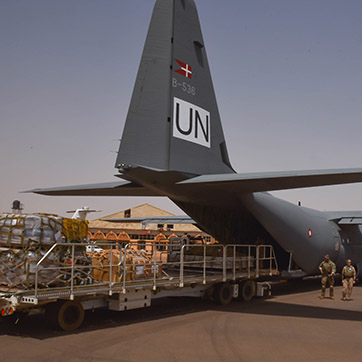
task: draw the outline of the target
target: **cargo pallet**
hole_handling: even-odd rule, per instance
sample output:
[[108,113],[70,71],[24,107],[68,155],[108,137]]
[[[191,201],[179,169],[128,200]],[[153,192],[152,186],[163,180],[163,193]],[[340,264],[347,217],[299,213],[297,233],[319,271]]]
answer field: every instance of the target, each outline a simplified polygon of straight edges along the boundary
[[[16,312],[25,313],[35,309],[44,309],[48,319],[55,325],[64,330],[74,330],[82,324],[85,310],[104,307],[117,311],[123,311],[139,308],[150,307],[152,299],[170,296],[195,296],[212,299],[221,304],[228,304],[234,297],[249,301],[256,295],[263,295],[266,289],[271,289],[268,283],[257,283],[258,279],[278,275],[278,267],[273,247],[269,245],[225,245],[217,244],[211,245],[201,244],[189,245],[184,243],[180,244],[148,243],[142,245],[148,252],[150,262],[141,263],[130,258],[139,244],[131,242],[122,247],[119,243],[55,243],[37,263],[34,274],[35,282],[31,289],[6,291],[0,292],[0,315],[5,317]],[[92,280],[87,285],[77,285],[77,270],[84,267],[92,275],[99,266],[79,265],[74,264],[76,250],[80,248],[91,251],[97,248],[108,249],[111,256],[109,263],[101,266],[107,277],[100,280]],[[66,269],[70,275],[67,286],[46,288],[39,285],[39,273],[45,270],[54,271],[58,269],[60,274]],[[57,248],[71,248],[72,259],[69,266],[55,267],[44,267],[44,263]],[[116,250],[119,256],[119,263],[112,262]],[[198,253],[190,255],[190,248]]]

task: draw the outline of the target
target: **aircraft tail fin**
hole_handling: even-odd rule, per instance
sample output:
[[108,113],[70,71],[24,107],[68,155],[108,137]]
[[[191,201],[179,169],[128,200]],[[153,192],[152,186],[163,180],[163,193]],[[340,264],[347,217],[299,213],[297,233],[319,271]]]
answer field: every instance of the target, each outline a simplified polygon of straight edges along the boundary
[[157,0],[154,9],[125,125],[115,167],[141,166],[164,170],[171,170],[195,175],[208,174],[234,173],[229,159],[218,109],[198,16],[194,0]]

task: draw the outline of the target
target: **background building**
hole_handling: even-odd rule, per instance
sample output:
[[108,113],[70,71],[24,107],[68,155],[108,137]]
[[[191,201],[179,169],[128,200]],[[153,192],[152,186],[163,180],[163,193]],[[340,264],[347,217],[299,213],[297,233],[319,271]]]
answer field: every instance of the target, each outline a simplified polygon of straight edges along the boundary
[[170,237],[176,236],[181,237],[186,235],[194,237],[202,237],[206,243],[216,243],[215,239],[203,232],[193,224],[161,223],[151,223],[145,224],[140,221],[127,223],[124,222],[120,223],[104,221],[104,219],[136,218],[141,217],[174,216],[176,215],[146,203],[141,205],[112,214],[89,222],[89,231],[88,235],[91,240],[124,241],[136,241],[141,244],[146,241],[167,242]]

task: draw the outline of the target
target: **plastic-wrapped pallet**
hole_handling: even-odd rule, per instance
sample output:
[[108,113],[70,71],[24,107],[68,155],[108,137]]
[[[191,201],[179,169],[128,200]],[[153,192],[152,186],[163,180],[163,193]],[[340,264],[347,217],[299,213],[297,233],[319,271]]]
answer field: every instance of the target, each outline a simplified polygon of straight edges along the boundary
[[60,217],[56,215],[42,214],[16,215],[12,214],[5,214],[0,217],[0,245],[12,248],[22,248],[24,249],[38,247],[47,249],[49,245],[53,244],[64,237],[66,241],[81,241],[87,238],[88,226],[88,222],[83,220],[79,220]]
[[3,214],[0,218],[0,283],[1,289],[8,289],[17,288],[24,289],[34,286],[36,271],[38,275],[38,287],[63,286],[69,284],[71,272],[70,267],[73,262],[74,267],[75,283],[80,284],[88,284],[93,282],[90,273],[91,259],[86,255],[85,248],[77,247],[75,260],[71,259],[71,246],[63,246],[56,248],[37,269],[37,264],[53,244],[57,242],[80,242],[87,238],[87,221],[70,219],[48,214],[29,214],[25,215]]
[[36,272],[38,275],[38,287],[53,287],[70,285],[71,274],[72,274],[71,268],[73,263],[74,285],[79,285],[92,284],[93,280],[91,277],[91,258],[81,251],[78,251],[73,260],[66,249],[61,252],[50,254],[41,264],[37,265],[40,260],[47,252],[43,250],[29,251],[25,251],[21,249],[7,249],[3,248],[0,251],[0,290],[25,289],[34,287],[36,278]]

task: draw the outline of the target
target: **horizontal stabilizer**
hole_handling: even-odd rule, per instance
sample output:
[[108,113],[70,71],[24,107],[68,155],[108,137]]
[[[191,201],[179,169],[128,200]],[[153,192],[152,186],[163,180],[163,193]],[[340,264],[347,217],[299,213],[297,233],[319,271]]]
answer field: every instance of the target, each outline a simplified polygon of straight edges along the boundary
[[343,225],[362,225],[362,211],[338,211],[336,212],[327,212],[328,217],[329,221],[333,221],[342,226]]
[[167,216],[145,217],[124,218],[112,219],[104,219],[101,221],[105,221],[119,223],[127,223],[140,222],[143,224],[151,224],[149,223],[156,224],[196,224],[196,222],[188,216],[184,215],[186,216]]
[[[342,184],[362,182],[362,169],[341,169],[337,170],[322,170],[277,172],[234,174],[202,175],[175,183],[173,187],[173,192],[177,194],[197,189],[202,190],[207,193],[212,192],[246,193],[271,191]],[[137,183],[128,181],[118,181],[114,182],[72,186],[30,190],[25,192],[31,192],[44,195],[63,196],[170,196],[162,191],[158,192],[139,185]]]
[[342,225],[361,225],[362,223],[362,218],[343,218],[337,222],[339,223],[337,224]]
[[25,191],[43,195],[62,196],[164,196],[157,193],[153,191],[143,187],[131,182],[125,181],[119,181],[115,182],[101,183],[95,184],[79,185],[62,187],[48,188],[42,189],[38,188],[33,190]]
[[362,168],[356,169],[344,169],[322,170],[296,171],[237,174],[203,175],[179,182],[178,185],[198,185],[206,187],[210,190],[225,189],[226,186],[232,192],[240,193],[261,192],[301,188],[322,186],[344,184],[362,182]]

